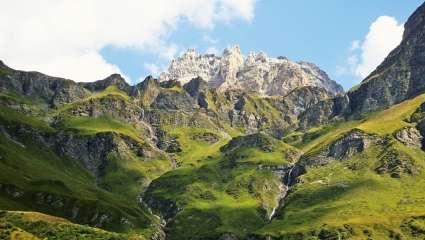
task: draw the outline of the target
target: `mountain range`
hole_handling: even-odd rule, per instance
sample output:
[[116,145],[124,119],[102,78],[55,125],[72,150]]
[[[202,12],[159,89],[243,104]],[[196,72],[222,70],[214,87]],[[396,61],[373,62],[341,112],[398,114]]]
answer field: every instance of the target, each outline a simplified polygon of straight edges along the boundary
[[156,79],[150,76],[136,85],[129,85],[118,73],[94,82],[81,83],[40,73],[15,70],[0,62],[0,239],[219,239],[223,240],[320,239],[425,239],[425,104],[425,3],[411,15],[406,23],[403,39],[378,68],[358,85],[346,92],[324,72],[312,63],[291,61],[284,57],[271,58],[262,53],[252,53],[245,57],[237,46],[226,49],[221,56],[196,53],[192,48],[171,63],[170,67]]

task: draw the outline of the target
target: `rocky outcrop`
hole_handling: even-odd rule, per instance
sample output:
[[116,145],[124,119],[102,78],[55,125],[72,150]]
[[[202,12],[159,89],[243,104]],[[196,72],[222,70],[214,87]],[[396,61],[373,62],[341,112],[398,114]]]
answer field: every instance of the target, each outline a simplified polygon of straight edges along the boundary
[[180,144],[175,136],[170,136],[167,132],[160,129],[159,129],[156,131],[158,140],[157,145],[158,148],[166,152],[171,153],[177,153],[182,151]]
[[38,72],[29,72],[13,70],[2,63],[0,66],[0,71],[4,74],[0,74],[0,90],[3,91],[16,93],[33,98],[35,100],[42,101],[51,106],[57,106],[62,104],[76,101],[84,98],[88,96],[89,92],[81,86],[71,80],[48,76]]
[[355,114],[378,110],[400,102],[409,98],[425,92],[425,11],[425,4],[422,4],[408,20],[405,25],[405,31],[401,44],[389,54],[385,61],[358,86],[349,91],[348,95],[350,99],[350,107]]
[[217,143],[220,139],[218,135],[208,132],[203,132],[205,133],[194,134],[192,137],[193,140],[203,142],[210,144],[212,144]]
[[288,115],[291,115],[298,118],[302,114],[308,109],[314,106],[323,101],[326,101],[333,98],[333,94],[327,91],[326,89],[312,86],[306,86],[304,87],[300,87],[293,90],[286,95],[282,99],[282,105],[274,105],[281,111]]
[[423,137],[419,131],[416,128],[412,127],[406,127],[399,130],[394,133],[395,138],[408,147],[418,148],[422,148],[422,143]]
[[323,149],[310,155],[303,156],[300,162],[304,165],[315,166],[325,165],[330,162],[336,160],[340,160],[347,159],[355,154],[360,153],[364,151],[381,139],[376,135],[367,133],[361,130],[357,129],[353,129],[334,141]]
[[116,142],[114,140],[114,133],[99,133],[94,135],[82,136],[76,135],[69,132],[61,132],[54,138],[50,140],[53,147],[60,156],[65,156],[82,161],[85,167],[96,176],[99,177],[102,175],[107,163],[107,159],[109,154],[116,150],[117,146]]
[[131,87],[130,86],[120,74],[113,74],[108,77],[102,80],[94,81],[96,82],[78,83],[82,86],[92,92],[104,90],[110,86],[114,85],[115,86],[119,89],[125,92],[130,92]]
[[208,99],[207,101],[208,87],[207,82],[198,77],[193,79],[184,85],[183,87],[188,94],[193,98],[196,99],[199,106],[206,109],[208,108]]
[[120,97],[110,96],[103,96],[105,97],[89,99],[86,101],[77,103],[72,105],[65,109],[65,112],[70,114],[74,116],[89,117],[98,118],[96,117],[109,116],[118,119],[128,123],[135,123],[139,121],[142,117],[143,113],[143,109],[134,104],[131,103]]
[[374,170],[379,174],[388,174],[394,178],[399,178],[406,175],[415,175],[419,173],[420,168],[418,164],[407,154],[397,149],[392,146],[388,146],[384,151],[379,157],[378,162],[378,167]]
[[230,152],[236,149],[244,147],[253,147],[261,149],[262,151],[269,152],[273,151],[273,146],[272,142],[273,140],[269,137],[263,134],[259,133],[260,134],[255,134],[244,136],[236,137],[232,139],[229,143],[219,149],[223,152]]
[[154,101],[151,105],[152,108],[166,110],[180,110],[191,111],[195,108],[197,107],[194,100],[187,93],[183,91],[179,92],[169,91],[163,91],[158,94]]
[[[14,185],[0,183],[0,196],[11,201],[17,201],[29,208],[35,211],[39,211],[66,218],[78,223],[101,228],[119,230],[137,226],[142,226],[147,223],[140,220],[143,217],[140,212],[127,208],[120,209],[115,207],[111,207],[107,202],[86,199],[83,201],[80,199],[70,196],[51,192],[47,192],[40,190],[32,190],[30,191],[24,190]],[[57,181],[57,184],[66,190],[66,186],[61,181]],[[35,189],[38,185],[46,184],[48,183],[35,182],[37,183],[33,183]]]
[[316,104],[312,105],[299,115],[299,121],[299,125],[298,125],[300,129],[307,129],[311,127],[316,126],[343,119],[350,113],[349,108],[350,100],[347,95],[341,95],[331,99],[325,99],[321,101]]
[[190,49],[180,57],[172,61],[168,71],[161,74],[160,79],[162,81],[172,79],[176,79],[184,83],[188,83],[191,79],[199,77],[205,80],[211,88],[216,88],[222,91],[236,89],[255,93],[268,96],[282,96],[299,87],[308,86],[313,86],[323,88],[335,95],[343,92],[342,87],[335,82],[329,79],[328,75],[312,63],[302,62],[297,63],[290,61],[286,58],[271,58],[262,53],[250,53],[246,58],[241,52],[238,45],[224,50],[222,56],[216,56],[211,54],[199,55],[194,49]]
[[[220,151],[231,156],[235,152],[241,149],[248,148],[255,148],[260,150],[264,152],[272,152],[277,150],[278,146],[285,147],[280,144],[285,144],[274,138],[263,133],[256,133],[248,135],[235,137],[231,140],[225,145],[220,148]],[[298,160],[300,156],[300,152],[294,148],[286,146],[286,150],[281,153],[283,158],[290,162],[294,162]],[[230,157],[232,161],[235,160]]]

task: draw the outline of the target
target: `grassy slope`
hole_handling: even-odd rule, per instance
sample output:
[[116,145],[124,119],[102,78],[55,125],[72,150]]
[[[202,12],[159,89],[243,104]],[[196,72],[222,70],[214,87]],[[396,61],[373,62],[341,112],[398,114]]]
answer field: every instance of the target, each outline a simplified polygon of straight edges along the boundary
[[[109,157],[109,163],[106,168],[106,173],[102,180],[102,185],[112,192],[117,193],[127,198],[132,200],[136,199],[142,190],[154,179],[171,169],[171,162],[164,155],[157,153],[154,159],[149,159],[139,156],[130,151],[126,151],[123,156],[114,154]],[[130,97],[124,92],[120,90],[115,86],[110,86],[103,91],[94,93],[94,94],[81,102],[66,105],[53,113],[62,118],[61,128],[77,130],[79,134],[86,135],[91,135],[103,132],[110,132],[127,136],[131,138],[143,146],[146,142],[142,133],[133,125],[122,121],[111,116],[101,116],[96,118],[80,116],[71,116],[65,111],[79,104],[83,104],[88,101],[108,97],[116,97],[122,100],[131,101]]]
[[[108,184],[109,190],[118,194],[113,194],[96,186],[95,179],[74,160],[59,157],[49,150],[28,139],[21,143],[15,141],[0,132],[0,168],[2,172],[0,180],[4,184],[11,184],[25,191],[41,191],[77,199],[84,205],[86,201],[89,206],[98,202],[105,207],[120,211],[138,224],[137,231],[148,234],[150,230],[149,224],[151,216],[138,208],[135,200],[142,188],[152,180],[171,168],[168,159],[162,158],[148,161],[129,152],[126,159],[121,159],[111,156],[111,162],[115,163],[108,166],[110,171],[106,175],[103,183]],[[90,135],[102,132],[112,132],[128,136],[143,144],[143,141],[132,126],[106,116],[95,119],[80,117],[69,118],[65,125],[65,129],[73,129],[84,135]],[[14,126],[25,125],[42,132],[52,134],[57,130],[46,124],[46,118],[26,115],[6,107],[0,107],[0,124],[7,126]],[[17,201],[3,195],[0,199],[0,209],[32,209],[31,200]],[[106,91],[94,94],[91,98],[105,97],[111,95],[116,95],[127,100],[129,96],[123,96],[119,90],[109,87]],[[24,99],[20,99],[14,96],[15,100],[33,107],[37,107]],[[59,114],[62,110],[56,110],[46,116]],[[50,209],[39,209],[49,213]],[[62,212],[55,212],[56,215],[62,215]],[[63,109],[72,107],[71,103]],[[141,225],[147,229],[139,229]],[[120,231],[125,229],[115,229]]]
[[[2,170],[0,177],[1,184],[10,184],[26,192],[26,197],[18,201],[7,195],[0,196],[0,209],[4,209],[19,210],[36,208],[52,214],[65,215],[69,215],[64,212],[58,212],[44,205],[34,205],[35,200],[30,197],[31,193],[38,192],[52,193],[61,196],[66,199],[77,199],[81,205],[107,211],[118,211],[125,216],[136,221],[140,225],[150,221],[148,215],[137,208],[136,203],[120,195],[115,195],[96,187],[95,180],[91,175],[73,160],[64,158],[60,158],[48,149],[35,143],[30,140],[20,143],[11,140],[4,135],[0,135],[0,148],[1,156],[0,167]],[[107,228],[114,229],[113,225]]]
[[[168,235],[170,239],[185,239],[189,237],[217,237],[226,232],[232,232],[242,237],[263,226],[268,222],[266,217],[278,203],[277,201],[279,192],[280,179],[268,170],[259,170],[256,166],[282,166],[290,164],[289,160],[285,159],[284,154],[290,147],[275,140],[272,145],[277,145],[273,152],[266,152],[254,147],[245,147],[239,148],[230,153],[225,154],[217,150],[229,139],[225,138],[218,142],[218,146],[192,142],[190,135],[199,132],[203,129],[174,129],[175,132],[179,132],[179,138],[183,149],[182,154],[177,156],[183,163],[183,167],[162,176],[154,182],[154,189],[151,193],[158,201],[165,200],[175,201],[182,209],[167,226]],[[193,151],[196,154],[190,155]]]
[[146,239],[141,236],[133,235],[129,235],[113,233],[82,225],[74,224],[65,219],[60,218],[35,212],[28,212],[0,211],[0,238],[8,239],[8,237],[13,240],[35,240],[39,239],[64,240],[90,239],[109,240],[123,240],[125,239],[140,240]]
[[[312,229],[317,231],[329,227],[341,228],[343,224],[350,224],[353,228],[354,234],[350,238],[364,239],[367,234],[372,234],[374,239],[388,239],[391,234],[391,230],[408,238],[413,238],[410,232],[406,232],[401,226],[405,220],[413,216],[425,216],[425,199],[423,193],[425,185],[425,174],[423,170],[417,176],[404,176],[399,179],[392,178],[388,175],[379,175],[375,172],[382,149],[375,147],[342,162],[335,162],[323,167],[308,169],[307,173],[301,177],[301,183],[292,189],[281,215],[269,225],[257,232],[263,235],[279,235],[300,232],[307,237]],[[405,121],[425,99],[425,94],[394,106],[384,111],[373,114],[360,122],[353,121],[336,125],[332,128],[326,130],[316,138],[307,143],[299,145],[308,153],[324,147],[334,140],[342,133],[356,127],[365,131],[382,135],[392,134],[394,131],[410,124]],[[421,169],[425,167],[425,153],[419,149],[408,148],[397,142],[394,148],[410,156]],[[340,230],[338,234],[342,236],[347,229]],[[311,131],[322,131],[322,129],[314,129]]]
[[130,124],[124,123],[109,116],[102,116],[97,118],[89,117],[68,117],[64,122],[62,127],[65,129],[73,129],[78,130],[79,133],[85,135],[90,135],[95,134],[101,132],[112,132],[129,136],[138,141],[143,141],[139,135],[137,134],[137,130],[132,126]]
[[[158,185],[152,193],[160,199],[171,199],[184,208],[167,227],[171,239],[183,239],[189,235],[206,236],[231,232],[243,237],[255,231],[260,234],[278,235],[290,232],[303,232],[307,234],[312,229],[322,229],[325,223],[331,226],[341,226],[342,222],[361,227],[355,229],[359,237],[363,237],[363,230],[370,228],[376,239],[388,237],[387,229],[400,229],[400,223],[405,218],[423,213],[425,204],[422,192],[425,174],[395,179],[385,175],[377,175],[374,170],[379,149],[374,148],[345,162],[335,162],[321,168],[310,169],[302,178],[302,183],[293,189],[287,201],[283,214],[268,225],[264,215],[270,212],[276,198],[276,191],[266,189],[277,189],[280,180],[266,170],[258,170],[257,165],[281,166],[289,163],[282,155],[288,149],[285,144],[274,142],[279,147],[271,152],[265,152],[257,148],[241,148],[231,155],[226,155],[218,150],[230,139],[227,134],[200,128],[179,128],[163,126],[172,135],[177,136],[183,151],[175,156],[182,168],[165,174],[155,181]],[[122,158],[111,157],[105,180],[113,194],[95,187],[93,178],[78,166],[59,158],[51,152],[30,143],[24,143],[25,147],[1,135],[0,140],[1,154],[9,157],[0,159],[0,169],[6,169],[7,174],[0,175],[1,181],[17,183],[24,189],[40,189],[83,198],[98,199],[120,206],[132,206],[131,201],[148,182],[158,177],[169,169],[169,162],[164,159],[157,161],[148,161],[131,153]],[[403,121],[425,100],[425,94],[404,102],[389,109],[369,116],[365,120],[345,122],[310,130],[307,134],[294,133],[291,137],[298,140],[285,139],[307,153],[315,151],[329,144],[343,133],[356,127],[366,131],[385,135],[409,124]],[[72,117],[66,119],[64,128],[77,130],[80,134],[89,135],[101,132],[113,132],[128,136],[138,141],[143,142],[133,126],[121,122],[108,116],[98,118]],[[6,108],[0,108],[0,116],[5,123],[23,122],[46,132],[55,132],[43,119],[25,116]],[[93,99],[111,96],[130,101],[129,96],[117,89],[112,87],[76,104]],[[193,135],[206,132],[216,133],[220,138],[219,142],[212,144],[192,139]],[[407,149],[399,143],[398,148],[412,157],[422,167],[425,156],[422,151]],[[0,197],[0,208],[24,209],[28,206]],[[250,99],[246,108],[253,110],[268,107],[268,102]],[[55,116],[74,106],[70,104],[49,114]],[[45,183],[46,178],[54,181]],[[35,186],[32,182],[42,182]],[[238,135],[237,131],[230,134]]]

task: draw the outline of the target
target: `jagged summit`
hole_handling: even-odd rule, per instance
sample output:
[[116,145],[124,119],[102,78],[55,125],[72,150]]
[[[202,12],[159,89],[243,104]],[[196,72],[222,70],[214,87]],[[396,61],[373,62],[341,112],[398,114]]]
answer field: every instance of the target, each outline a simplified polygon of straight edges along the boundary
[[130,88],[130,86],[120,74],[116,73],[115,73],[113,74],[112,74],[108,77],[104,79],[100,80],[94,82],[80,83],[82,85],[87,89],[91,91],[99,91],[103,90],[112,85],[116,85],[119,89],[126,90]]
[[327,74],[314,64],[306,62],[293,62],[284,57],[273,58],[268,56],[262,52],[259,53],[251,52],[245,57],[242,53],[240,47],[238,45],[225,49],[220,57],[213,54],[200,54],[194,49],[188,49],[182,56],[172,60],[168,70],[160,75],[160,81],[175,79],[183,83],[187,83],[194,78],[199,77],[208,82],[209,87],[223,90],[236,89],[255,92],[264,95],[269,96],[284,95],[298,87],[307,86],[321,87],[334,94],[344,93],[342,87],[330,79]]

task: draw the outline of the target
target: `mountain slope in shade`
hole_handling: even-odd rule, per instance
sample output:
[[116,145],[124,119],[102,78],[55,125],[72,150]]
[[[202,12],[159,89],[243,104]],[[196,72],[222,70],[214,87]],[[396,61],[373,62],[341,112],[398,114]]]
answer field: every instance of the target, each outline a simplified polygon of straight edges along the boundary
[[342,87],[338,84],[330,79],[327,74],[312,63],[304,62],[293,62],[284,57],[272,58],[263,53],[250,53],[247,57],[242,54],[238,45],[224,50],[222,56],[217,56],[213,54],[200,55],[194,49],[190,49],[180,57],[172,61],[167,72],[161,73],[160,80],[177,80],[184,84],[194,78],[199,77],[206,81],[211,88],[216,88],[222,91],[235,89],[258,93],[265,96],[282,96],[299,87],[308,86],[323,88],[335,95],[343,92]]
[[381,65],[373,72],[358,86],[348,92],[351,102],[351,108],[354,113],[374,111],[375,110],[384,108],[419,94],[425,91],[425,4],[422,4],[408,20],[405,25],[405,30],[401,44],[393,50]]

